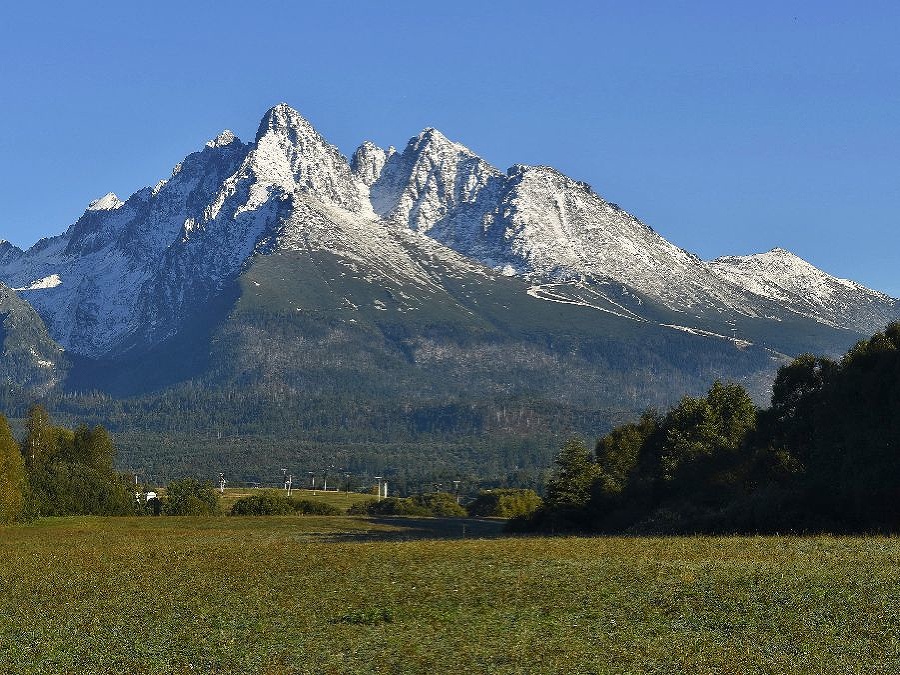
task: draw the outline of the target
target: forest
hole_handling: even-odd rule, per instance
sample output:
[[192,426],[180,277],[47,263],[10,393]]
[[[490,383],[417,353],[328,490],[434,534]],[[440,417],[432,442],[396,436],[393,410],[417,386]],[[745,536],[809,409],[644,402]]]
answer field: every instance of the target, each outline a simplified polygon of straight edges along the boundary
[[[775,377],[770,406],[760,410],[742,385],[715,381],[705,396],[686,396],[666,412],[649,409],[637,419],[615,427],[599,438],[592,449],[576,436],[564,444],[547,479],[541,506],[509,511],[509,515],[527,513],[511,519],[512,530],[545,532],[648,533],[896,532],[900,523],[900,323],[896,323],[858,343],[838,361],[805,353],[780,369]],[[115,470],[116,449],[110,434],[101,425],[55,426],[44,408],[35,404],[28,410],[21,444],[16,440],[5,417],[0,416],[0,523],[19,518],[73,514],[128,515],[143,510],[134,497],[134,476]],[[384,503],[384,509],[433,510],[431,503]]]
[[102,426],[89,427],[82,424],[73,429],[53,425],[46,410],[38,404],[28,410],[23,441],[18,444],[6,418],[0,414],[0,524],[19,519],[77,514],[114,515],[133,515],[140,511],[132,486],[133,477],[117,472],[114,466],[116,451],[112,438]]
[[545,532],[578,531],[605,533],[672,533],[897,532],[900,525],[900,323],[891,323],[884,331],[856,344],[838,361],[805,353],[777,371],[770,408],[758,409],[742,386],[715,382],[704,397],[686,397],[665,413],[648,409],[639,419],[616,427],[597,441],[592,451],[582,440],[573,437],[559,450],[553,475],[548,482],[543,506],[532,515],[515,520],[514,529]]

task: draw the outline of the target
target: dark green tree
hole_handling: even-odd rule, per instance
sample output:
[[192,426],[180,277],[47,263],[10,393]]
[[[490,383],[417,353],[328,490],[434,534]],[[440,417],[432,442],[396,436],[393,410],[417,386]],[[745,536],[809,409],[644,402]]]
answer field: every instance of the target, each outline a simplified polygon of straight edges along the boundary
[[665,432],[665,439],[660,457],[659,478],[664,482],[687,482],[686,489],[693,489],[692,483],[704,480],[695,470],[712,465],[706,461],[713,458],[721,460],[723,455],[731,455],[741,448],[749,432],[755,428],[757,411],[752,399],[739,384],[726,384],[716,381],[705,398],[686,397],[666,415],[662,425]]
[[598,441],[595,450],[599,473],[597,488],[599,493],[610,497],[619,494],[624,490],[637,467],[648,440],[657,433],[661,423],[659,415],[655,411],[647,410],[638,422],[625,424],[613,429]]
[[555,459],[556,469],[554,474],[548,482],[545,499],[545,506],[550,509],[577,509],[585,507],[590,499],[593,485],[600,474],[599,468],[583,440],[573,437],[565,443]]

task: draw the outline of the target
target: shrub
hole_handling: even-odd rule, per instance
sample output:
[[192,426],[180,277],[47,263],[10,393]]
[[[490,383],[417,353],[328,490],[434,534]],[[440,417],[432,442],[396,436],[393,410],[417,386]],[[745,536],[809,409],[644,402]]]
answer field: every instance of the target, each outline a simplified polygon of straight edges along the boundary
[[409,498],[390,497],[380,500],[372,500],[355,505],[351,512],[369,515],[410,516],[430,516],[431,514],[429,510]]
[[420,516],[431,517],[463,517],[467,515],[466,510],[456,503],[454,496],[447,493],[429,493],[416,495],[406,498],[389,497],[381,500],[371,500],[355,504],[347,511],[351,514],[356,515]]
[[468,515],[475,517],[489,517],[512,518],[520,516],[525,516],[535,511],[543,503],[537,493],[530,489],[495,489],[481,491],[473,502],[467,505]]
[[204,482],[191,478],[186,478],[181,480],[173,481],[167,486],[164,504],[164,511],[167,515],[186,516],[205,516],[222,515],[218,495],[211,482]]
[[230,515],[253,516],[276,515],[286,515],[294,512],[294,505],[292,500],[285,495],[273,490],[265,490],[252,495],[241,498],[231,508]]
[[300,514],[307,515],[342,515],[342,510],[328,503],[306,499],[293,499],[280,492],[272,490],[266,490],[240,499],[231,507],[230,515],[255,516]]
[[347,511],[348,515],[371,515],[372,513],[371,507],[378,501],[374,499],[364,501],[356,502],[349,507]]
[[437,517],[465,517],[468,515],[466,510],[458,503],[453,495],[445,492],[435,492],[412,496],[413,501],[427,510],[429,515]]

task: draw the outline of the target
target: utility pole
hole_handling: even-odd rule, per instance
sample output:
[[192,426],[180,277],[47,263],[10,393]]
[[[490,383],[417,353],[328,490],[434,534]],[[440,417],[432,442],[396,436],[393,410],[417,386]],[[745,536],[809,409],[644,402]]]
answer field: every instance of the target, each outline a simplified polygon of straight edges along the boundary
[[220,473],[219,476],[219,488],[220,494],[224,494],[224,491],[226,483],[227,482],[225,478],[224,473]]
[[456,497],[456,501],[458,505],[460,502],[460,497],[459,490],[461,481],[459,480],[453,480],[454,488],[454,492]]
[[375,476],[376,480],[378,481],[377,496],[377,501],[380,501],[382,497],[382,476]]
[[293,475],[291,474],[287,476],[286,483],[287,496],[290,497],[292,493],[292,489]]

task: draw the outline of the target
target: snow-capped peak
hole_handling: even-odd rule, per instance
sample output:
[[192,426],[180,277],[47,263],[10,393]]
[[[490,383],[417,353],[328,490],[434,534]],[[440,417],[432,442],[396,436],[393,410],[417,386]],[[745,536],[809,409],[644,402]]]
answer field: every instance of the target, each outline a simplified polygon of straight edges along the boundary
[[40,242],[25,252],[6,243],[0,244],[0,280],[25,290],[54,336],[66,348],[86,356],[100,356],[170,336],[183,318],[231,281],[254,253],[266,253],[280,246],[317,248],[353,258],[360,266],[378,258],[386,268],[418,265],[390,241],[422,242],[466,265],[478,263],[540,284],[613,284],[691,318],[716,321],[730,313],[756,317],[802,314],[833,326],[869,332],[896,317],[900,308],[893,299],[825,274],[784,249],[706,262],[666,241],[641,221],[551,167],[515,165],[504,174],[464,146],[430,126],[409,140],[401,153],[366,140],[355,152],[351,163],[294,109],[282,102],[263,116],[254,143],[243,144],[227,129],[179,163],[170,179],[132,195],[126,204],[111,193],[91,203],[88,210],[65,234]]
[[782,248],[775,248],[767,252],[744,256],[728,256],[712,260],[709,265],[717,275],[754,294],[781,304],[796,312],[834,326],[855,328],[869,333],[873,327],[883,326],[897,316],[895,300],[884,294],[867,288],[855,282],[830,275],[793,253]]
[[257,144],[266,134],[272,133],[283,134],[290,134],[295,138],[299,136],[309,136],[325,142],[312,125],[296,110],[285,103],[279,103],[267,111],[263,117],[258,128],[256,139]]
[[356,150],[351,159],[351,167],[354,173],[363,183],[369,187],[378,180],[387,161],[396,151],[392,145],[386,150],[380,147],[371,141],[365,140]]
[[853,282],[836,278],[820,270],[806,260],[783,248],[777,247],[766,252],[741,256],[726,256],[715,259],[710,264],[720,271],[730,270],[734,273],[740,272],[747,282],[751,276],[757,279],[765,279],[767,283],[774,283],[783,288],[788,283],[801,283],[812,291],[826,282],[834,282],[851,287],[858,286]]
[[88,211],[106,211],[115,210],[124,205],[124,202],[119,199],[114,193],[110,192],[100,198],[90,202],[87,208]]
[[473,151],[460,143],[452,141],[436,128],[432,127],[427,127],[420,132],[417,136],[410,140],[407,149],[411,148],[420,153],[437,154],[457,154],[473,158],[478,156]]
[[380,215],[419,231],[427,231],[461,205],[474,203],[488,184],[502,176],[500,172],[463,145],[451,141],[434,128],[427,128],[408,142],[402,153],[396,153],[390,156],[378,178],[371,186],[372,207]]
[[238,141],[238,140],[234,133],[226,129],[221,132],[217,137],[207,142],[205,147],[210,148],[224,147]]

